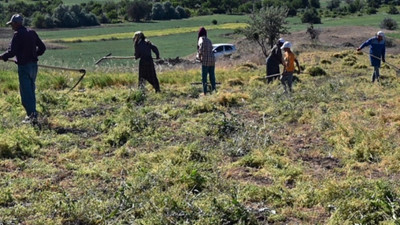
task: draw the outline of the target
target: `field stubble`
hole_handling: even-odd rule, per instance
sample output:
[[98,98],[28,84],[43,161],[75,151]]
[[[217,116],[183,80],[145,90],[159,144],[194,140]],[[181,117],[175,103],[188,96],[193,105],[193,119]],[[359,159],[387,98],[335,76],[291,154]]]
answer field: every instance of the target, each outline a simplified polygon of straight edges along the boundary
[[[199,97],[202,87],[189,84],[200,80],[200,64],[183,64],[176,67],[162,67],[158,68],[162,89],[162,94],[155,94],[149,85],[144,93],[136,88],[137,80],[131,73],[109,68],[105,72],[97,70],[83,81],[77,91],[65,96],[70,80],[58,78],[60,74],[41,70],[38,82],[38,107],[45,120],[42,129],[19,124],[23,113],[19,100],[14,71],[3,72],[0,97],[1,118],[0,129],[0,187],[0,223],[100,224],[109,223],[177,224],[375,224],[379,222],[396,223],[400,214],[400,195],[398,181],[400,173],[399,135],[400,125],[400,99],[397,95],[400,88],[395,72],[388,67],[382,67],[382,78],[380,84],[372,84],[369,80],[371,69],[366,55],[357,54],[352,50],[327,47],[322,51],[310,51],[307,47],[295,49],[305,71],[318,67],[327,73],[319,76],[299,75],[292,94],[285,94],[277,81],[267,86],[261,78],[265,71],[261,57],[243,40],[240,45],[248,46],[248,54],[242,53],[217,61],[217,79],[221,83],[216,94]],[[400,58],[395,54],[386,59],[400,64]],[[349,58],[356,64],[349,64]]]

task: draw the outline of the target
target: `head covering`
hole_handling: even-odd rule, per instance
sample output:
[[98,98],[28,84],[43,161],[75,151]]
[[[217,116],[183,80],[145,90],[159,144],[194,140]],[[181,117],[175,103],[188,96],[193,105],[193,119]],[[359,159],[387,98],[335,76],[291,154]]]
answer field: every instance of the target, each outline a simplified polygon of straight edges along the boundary
[[17,23],[21,23],[21,25],[23,21],[23,17],[22,16],[18,14],[15,14],[11,17],[10,22],[9,20],[6,24],[8,25],[12,23],[13,22]]
[[142,31],[138,31],[136,32],[135,32],[133,37],[133,41],[136,42],[140,40],[145,39],[144,33]]
[[378,31],[376,34],[376,36],[381,36],[383,39],[385,36],[385,35],[383,31]]
[[277,40],[281,43],[284,43],[286,41],[282,38],[280,38]]
[[282,49],[287,48],[291,48],[292,46],[292,45],[289,41],[285,41],[281,48]]
[[202,26],[199,30],[198,35],[198,39],[203,36],[207,37],[207,32],[205,28],[203,27]]

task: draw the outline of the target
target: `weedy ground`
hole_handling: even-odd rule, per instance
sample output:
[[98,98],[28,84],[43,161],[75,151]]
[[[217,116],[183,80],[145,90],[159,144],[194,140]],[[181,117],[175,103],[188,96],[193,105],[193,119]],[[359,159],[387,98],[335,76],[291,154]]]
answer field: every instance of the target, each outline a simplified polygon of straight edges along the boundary
[[[0,224],[379,224],[398,224],[400,214],[400,192],[398,180],[400,176],[400,95],[400,81],[389,67],[383,65],[381,83],[370,83],[371,68],[367,56],[339,50],[308,53],[304,51],[297,56],[306,72],[299,75],[292,94],[286,94],[278,81],[268,85],[263,81],[264,67],[248,63],[227,67],[217,66],[218,93],[200,97],[201,87],[190,83],[200,81],[200,68],[184,70],[166,70],[158,74],[163,92],[157,95],[149,85],[146,91],[137,90],[137,75],[115,71],[89,73],[77,90],[65,95],[72,82],[69,77],[43,70],[39,73],[37,98],[41,119],[41,127],[20,124],[24,116],[19,97],[16,73],[13,69],[2,71],[0,88]],[[388,56],[387,61],[396,65],[400,64],[400,56]]]

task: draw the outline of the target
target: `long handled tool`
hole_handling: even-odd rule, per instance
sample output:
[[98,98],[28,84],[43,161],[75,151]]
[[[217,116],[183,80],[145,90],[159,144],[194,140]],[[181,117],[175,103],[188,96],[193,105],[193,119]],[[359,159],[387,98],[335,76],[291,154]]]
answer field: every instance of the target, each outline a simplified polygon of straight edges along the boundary
[[[262,78],[265,79],[273,77],[281,76],[283,74],[281,73],[278,73],[274,74],[268,75],[264,77]],[[298,73],[293,73],[293,75],[296,75]],[[299,73],[302,74],[304,73]]]
[[96,60],[95,65],[97,65],[104,60],[109,59],[135,59],[135,57],[133,56],[112,56],[111,57],[112,53],[110,53],[105,56],[101,58],[97,61]]
[[[67,94],[71,92],[82,80],[86,74],[86,70],[84,69],[66,68],[65,67],[51,66],[38,64],[38,66],[44,68],[55,69],[68,71],[79,72],[83,74],[81,76],[72,88],[71,87],[67,93]],[[8,62],[12,62],[16,63],[17,61],[14,59],[9,59]]]
[[[385,61],[384,63],[388,65],[393,68],[396,72],[397,76],[400,76],[400,69],[394,65]],[[370,56],[379,60],[381,60],[381,58],[374,55],[370,53],[367,53],[366,51],[360,50],[363,52],[370,55]]]

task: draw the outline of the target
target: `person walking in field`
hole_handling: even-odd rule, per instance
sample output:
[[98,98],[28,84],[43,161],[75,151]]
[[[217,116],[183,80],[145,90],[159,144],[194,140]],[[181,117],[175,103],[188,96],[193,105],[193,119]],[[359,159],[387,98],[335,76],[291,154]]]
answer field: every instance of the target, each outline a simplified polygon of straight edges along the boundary
[[160,57],[158,48],[149,41],[141,31],[139,31],[134,34],[133,38],[134,46],[135,54],[134,52],[135,59],[140,59],[139,64],[139,88],[144,88],[145,84],[145,79],[152,85],[156,92],[160,92],[160,88],[159,81],[157,77],[153,60],[151,52],[153,51],[156,55],[156,59],[159,59]]
[[359,48],[357,48],[357,51],[361,51],[364,47],[370,46],[370,52],[369,50],[371,66],[373,66],[374,70],[371,78],[372,82],[379,81],[380,74],[379,70],[381,63],[381,61],[385,62],[385,55],[386,49],[384,37],[385,38],[384,32],[380,31],[376,33],[375,37],[373,37],[369,39],[362,44],[361,44]]
[[299,75],[301,70],[301,69],[298,61],[295,55],[291,50],[292,44],[287,41],[282,45],[281,49],[285,50],[284,51],[284,60],[283,62],[284,70],[280,78],[281,82],[284,86],[285,91],[287,94],[287,89],[289,89],[289,92],[293,92],[292,86],[293,76],[293,75],[295,68],[294,64],[295,62],[298,69],[297,71]]
[[211,40],[207,37],[207,32],[205,28],[201,27],[198,33],[198,59],[201,61],[202,65],[202,76],[203,94],[206,95],[207,93],[207,75],[209,74],[211,86],[211,91],[216,91],[215,67],[215,58],[214,54],[212,50],[213,49]]
[[267,82],[270,83],[279,76],[275,75],[280,74],[279,64],[283,64],[283,60],[282,55],[281,48],[284,42],[285,42],[283,38],[280,38],[277,42],[276,44],[271,50],[266,60],[266,66]]
[[18,67],[19,86],[21,99],[22,104],[26,112],[26,118],[21,122],[36,125],[37,123],[38,114],[36,108],[36,98],[35,94],[36,84],[35,84],[38,71],[38,57],[44,54],[46,47],[35,31],[27,28],[23,24],[23,17],[18,14],[14,14],[6,25],[11,25],[12,29],[15,31],[9,47],[7,51],[0,55],[0,59],[5,61],[15,56]]

